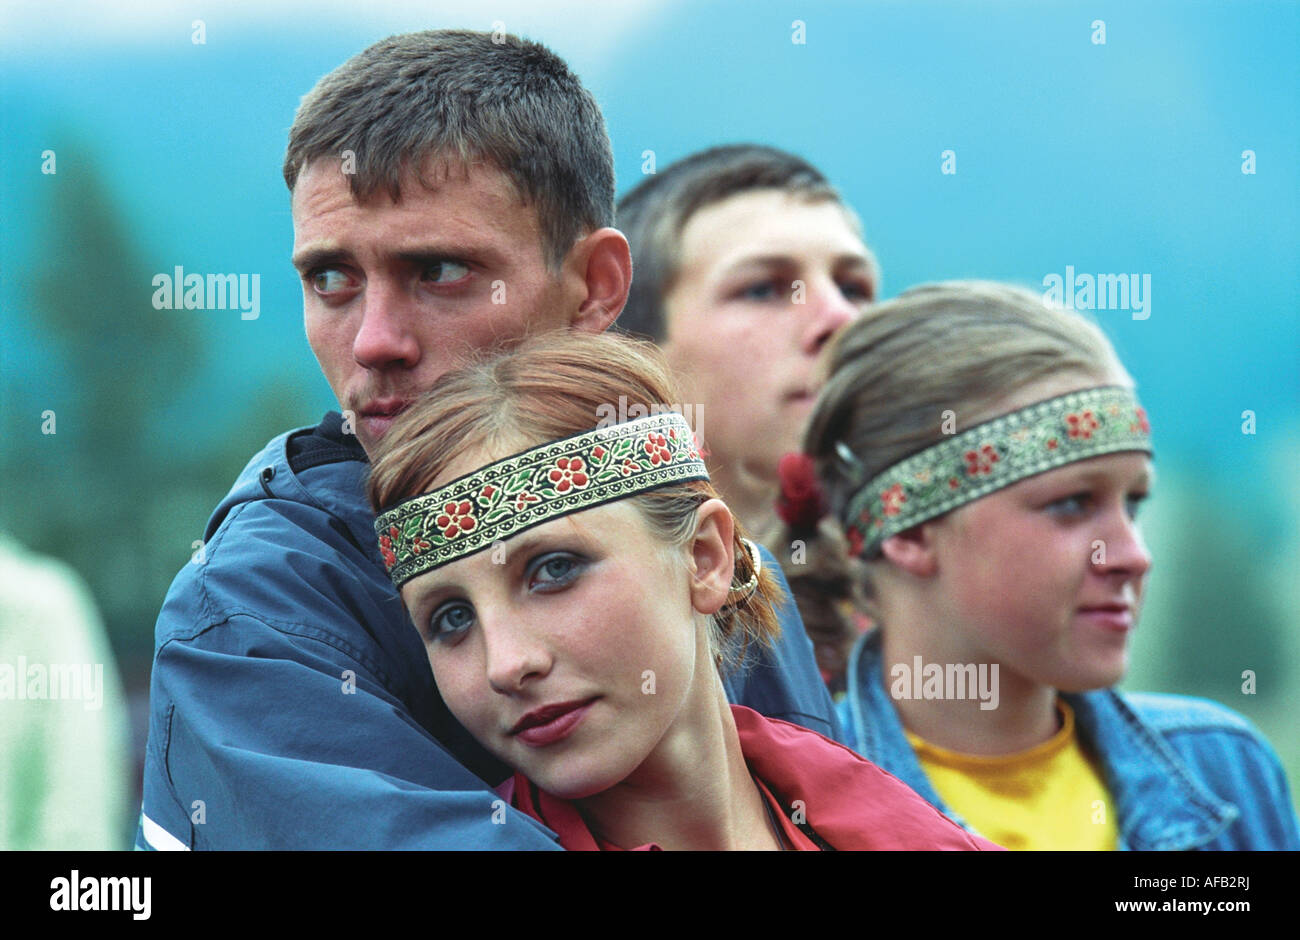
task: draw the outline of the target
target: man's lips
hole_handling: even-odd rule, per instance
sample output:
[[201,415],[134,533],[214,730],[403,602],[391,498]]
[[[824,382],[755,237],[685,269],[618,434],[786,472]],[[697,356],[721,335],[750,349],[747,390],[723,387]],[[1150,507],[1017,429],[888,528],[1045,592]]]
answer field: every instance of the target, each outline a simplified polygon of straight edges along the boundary
[[395,419],[410,403],[410,399],[394,398],[372,400],[359,410],[359,420],[365,429],[370,440],[377,441],[385,434]]
[[410,404],[410,399],[395,397],[372,400],[360,409],[359,414],[363,417],[382,417],[393,418]]
[[547,705],[528,713],[510,730],[509,735],[517,737],[527,744],[534,746],[541,746],[557,742],[565,737],[581,722],[596,698]]

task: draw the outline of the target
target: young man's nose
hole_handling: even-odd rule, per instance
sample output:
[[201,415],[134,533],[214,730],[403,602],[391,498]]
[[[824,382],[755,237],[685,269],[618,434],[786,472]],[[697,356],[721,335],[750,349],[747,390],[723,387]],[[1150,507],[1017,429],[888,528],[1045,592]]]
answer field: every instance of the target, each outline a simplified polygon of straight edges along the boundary
[[810,355],[816,355],[835,334],[860,314],[859,306],[845,297],[839,285],[829,278],[809,287],[807,319],[801,343],[803,351]]
[[418,363],[422,350],[413,329],[413,317],[419,313],[411,309],[409,301],[398,286],[385,284],[381,279],[373,279],[367,283],[361,302],[361,319],[354,341],[354,357],[357,363],[368,369],[380,370],[396,366],[412,368]]

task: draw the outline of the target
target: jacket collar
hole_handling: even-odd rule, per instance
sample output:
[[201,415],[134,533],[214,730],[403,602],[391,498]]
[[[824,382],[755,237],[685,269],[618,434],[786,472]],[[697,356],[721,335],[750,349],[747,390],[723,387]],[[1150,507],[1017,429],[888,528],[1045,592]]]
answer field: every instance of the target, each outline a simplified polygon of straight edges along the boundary
[[[936,814],[895,779],[843,745],[791,723],[765,717],[751,709],[731,704],[742,753],[751,771],[771,792],[785,815],[814,843],[825,849],[837,846],[876,850],[997,848],[991,844],[973,842],[968,835]],[[589,850],[614,848],[595,838],[573,804],[543,792],[518,772],[511,781],[496,790],[524,812],[553,829],[565,849]],[[652,843],[638,847],[643,850],[660,848]]]
[[[1108,789],[1116,803],[1121,848],[1140,850],[1189,850],[1214,840],[1241,815],[1237,807],[1216,797],[1200,784],[1170,747],[1111,689],[1062,696],[1074,710],[1080,738],[1100,759]],[[974,832],[972,828],[942,802],[906,738],[899,714],[884,686],[880,632],[877,628],[859,639],[850,656],[847,706],[852,739],[859,753],[895,775],[955,821]]]
[[[283,499],[316,507],[343,523],[346,536],[372,560],[380,572],[384,570],[373,528],[374,519],[364,494],[365,480],[369,465],[366,455],[355,435],[342,431],[342,416],[337,412],[328,412],[317,426],[300,428],[277,435],[247,463],[230,490],[215,509],[206,526],[204,541],[211,539],[226,517],[236,506],[252,500],[268,498]],[[313,470],[328,465],[328,485],[312,484]]]
[[1088,692],[1062,695],[1074,710],[1080,735],[1099,754],[1105,771],[1107,785],[1116,801],[1124,847],[1137,850],[1193,850],[1219,837],[1242,814],[1236,806],[1213,795],[1192,774],[1168,744],[1112,689]]

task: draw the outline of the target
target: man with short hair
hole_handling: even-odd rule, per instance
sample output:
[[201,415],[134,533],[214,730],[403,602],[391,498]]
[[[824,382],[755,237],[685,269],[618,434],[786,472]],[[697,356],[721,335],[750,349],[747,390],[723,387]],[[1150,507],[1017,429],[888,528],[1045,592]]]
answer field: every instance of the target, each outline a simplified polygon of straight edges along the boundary
[[[396,36],[370,47],[321,80],[303,101],[290,134],[284,175],[292,194],[295,266],[302,275],[307,338],[341,406],[318,425],[280,435],[253,459],[207,523],[202,564],[187,565],[172,584],[157,624],[139,848],[556,848],[552,834],[499,799],[487,785],[510,776],[453,719],[438,695],[419,637],[384,570],[363,490],[367,454],[406,405],[472,351],[540,329],[605,330],[624,306],[631,274],[627,243],[612,224],[614,183],[609,141],[597,104],[557,56],[536,43],[460,30]],[[727,684],[734,701],[834,736],[838,728],[792,602],[784,605],[782,645]]]
[[750,530],[769,537],[774,526],[778,462],[783,454],[800,450],[804,425],[817,394],[816,358],[829,339],[876,298],[880,278],[876,261],[862,240],[860,223],[821,172],[798,156],[764,145],[728,145],[695,153],[646,178],[619,201],[616,221],[631,245],[635,278],[618,328],[659,342],[701,415],[709,472],[719,491]]

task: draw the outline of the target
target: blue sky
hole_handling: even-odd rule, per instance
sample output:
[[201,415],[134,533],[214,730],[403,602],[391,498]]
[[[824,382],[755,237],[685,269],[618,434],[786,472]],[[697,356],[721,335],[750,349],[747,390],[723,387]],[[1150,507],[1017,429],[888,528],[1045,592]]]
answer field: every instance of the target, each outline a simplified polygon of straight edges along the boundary
[[[89,164],[106,178],[136,247],[150,270],[260,273],[263,315],[250,323],[227,311],[177,311],[199,321],[213,355],[185,389],[160,390],[187,412],[255,407],[257,390],[270,372],[302,382],[308,424],[333,403],[302,338],[299,287],[288,262],[292,228],[279,166],[294,106],[316,78],[370,42],[394,31],[433,26],[504,26],[549,43],[572,63],[603,105],[614,142],[621,191],[636,182],[647,148],[661,163],[719,141],[758,140],[796,150],[823,167],[857,209],[884,267],[886,296],[924,280],[988,276],[1038,286],[1050,272],[1141,273],[1152,278],[1152,316],[1139,322],[1120,310],[1096,314],[1139,381],[1165,456],[1239,473],[1300,432],[1300,323],[1296,252],[1299,239],[1297,5],[1281,3],[800,3],[620,4],[598,17],[578,3],[469,5],[412,3],[357,5],[332,2],[187,5],[7,4],[0,20],[3,49],[3,267],[11,274],[36,271],[50,246],[43,213],[51,188]],[[6,370],[40,383],[40,324],[22,325],[32,302],[23,277],[10,277],[5,295]],[[1254,409],[1269,438],[1240,435],[1240,413]],[[90,312],[89,341],[127,311]],[[58,175],[40,174],[40,153],[57,147]],[[955,152],[957,174],[939,172],[944,150]],[[1257,173],[1242,174],[1242,152],[1255,151]],[[202,15],[206,43],[193,44],[193,20]],[[794,20],[804,23],[805,44],[792,43]],[[1106,43],[1098,45],[1093,20],[1105,21]]]

